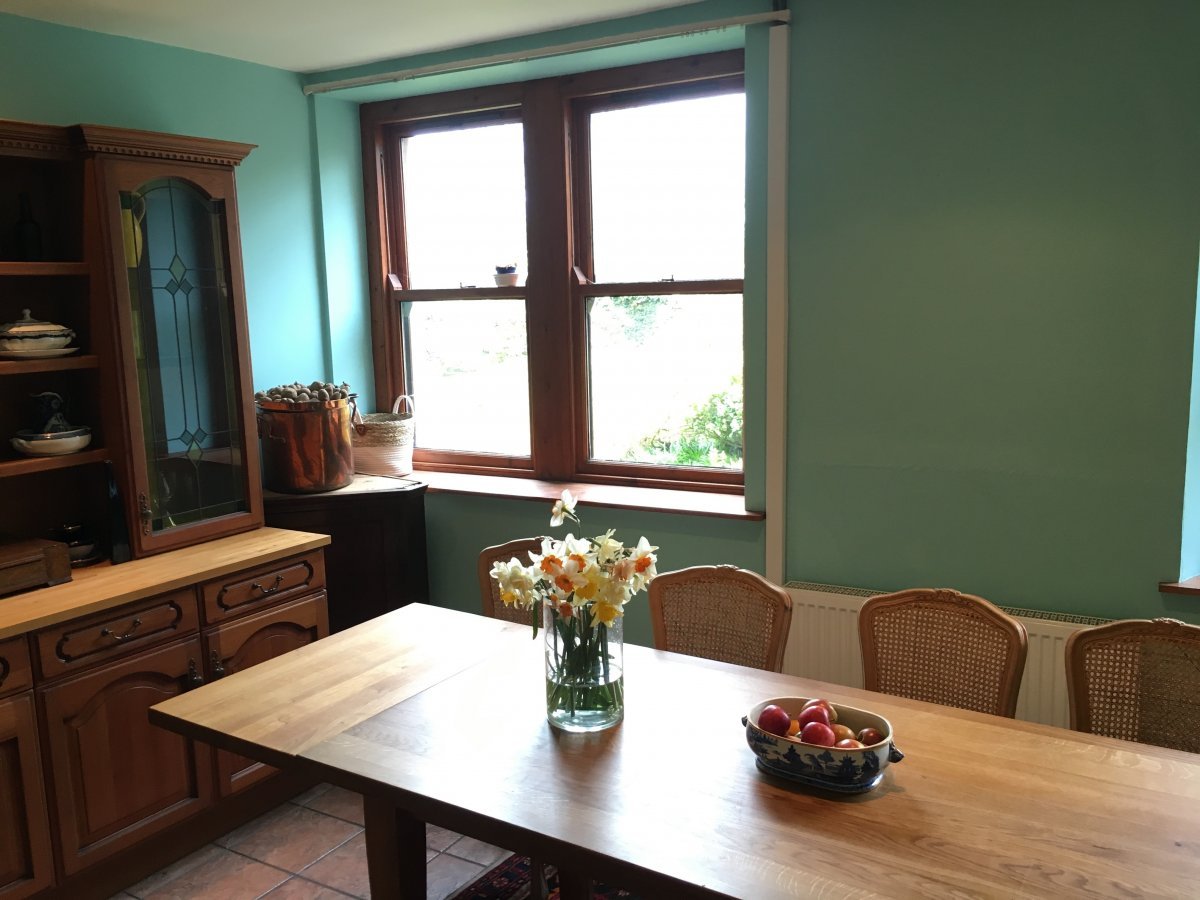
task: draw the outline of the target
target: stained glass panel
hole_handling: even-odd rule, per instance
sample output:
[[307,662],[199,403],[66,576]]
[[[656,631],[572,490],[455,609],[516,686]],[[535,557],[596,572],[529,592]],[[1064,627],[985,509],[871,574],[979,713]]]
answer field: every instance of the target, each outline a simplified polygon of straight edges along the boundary
[[145,183],[138,191],[121,193],[126,258],[149,490],[144,531],[154,533],[248,510],[236,379],[237,363],[231,338],[234,325],[225,242],[225,202],[213,200],[182,179],[168,178]]

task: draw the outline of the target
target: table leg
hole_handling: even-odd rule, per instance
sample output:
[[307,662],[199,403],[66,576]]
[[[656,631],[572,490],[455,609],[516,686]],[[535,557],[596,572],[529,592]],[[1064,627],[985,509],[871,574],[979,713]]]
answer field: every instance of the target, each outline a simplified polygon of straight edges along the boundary
[[425,855],[425,823],[383,798],[364,795],[365,835],[370,889],[373,900],[425,900],[427,893]]
[[591,879],[578,872],[570,871],[565,871],[560,867],[557,872],[559,883],[560,900],[591,900]]

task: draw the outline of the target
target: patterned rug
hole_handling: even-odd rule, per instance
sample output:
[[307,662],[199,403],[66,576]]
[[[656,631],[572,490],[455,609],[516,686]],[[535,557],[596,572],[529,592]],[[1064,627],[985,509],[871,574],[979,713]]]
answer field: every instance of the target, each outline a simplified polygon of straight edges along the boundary
[[[472,883],[455,893],[449,900],[528,900],[531,893],[530,862],[528,857],[512,855]],[[592,897],[606,900],[638,900],[637,896],[622,889],[612,887],[596,882],[593,886]],[[551,866],[546,866],[549,900],[558,900],[559,895],[556,870]]]

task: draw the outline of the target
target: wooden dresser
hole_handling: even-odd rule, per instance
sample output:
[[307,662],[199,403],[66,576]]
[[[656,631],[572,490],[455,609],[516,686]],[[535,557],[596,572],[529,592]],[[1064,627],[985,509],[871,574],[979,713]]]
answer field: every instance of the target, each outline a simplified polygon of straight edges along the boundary
[[75,570],[73,582],[0,598],[0,835],[0,898],[107,896],[302,788],[300,780],[265,779],[273,770],[224,750],[220,752],[149,725],[146,710],[157,702],[314,641],[328,633],[324,556],[328,535],[264,528],[119,565]]

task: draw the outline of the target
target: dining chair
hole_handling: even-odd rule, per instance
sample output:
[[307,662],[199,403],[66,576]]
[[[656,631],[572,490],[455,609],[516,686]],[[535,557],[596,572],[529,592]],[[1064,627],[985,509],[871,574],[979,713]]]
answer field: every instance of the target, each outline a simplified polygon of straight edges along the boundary
[[[534,537],[514,540],[485,548],[478,554],[477,573],[481,594],[483,615],[525,625],[531,625],[531,610],[507,605],[501,599],[498,584],[489,574],[496,561],[507,562],[514,558],[524,565],[530,565],[529,553],[541,550],[543,537]],[[544,863],[537,858],[530,858],[530,900],[545,900],[549,895]]]
[[1065,650],[1071,729],[1094,734],[1200,753],[1200,627],[1167,618],[1148,620],[1122,620],[1074,632],[1067,639]]
[[870,690],[1013,718],[1029,645],[1024,625],[983,598],[949,589],[920,588],[871,597],[859,610],[859,631],[865,687]]
[[498,583],[489,575],[494,564],[498,561],[507,562],[515,557],[522,565],[530,565],[529,551],[540,551],[543,538],[534,537],[513,540],[505,543],[484,548],[478,556],[477,571],[482,600],[483,614],[490,617],[527,625],[531,623],[531,610],[506,605],[501,598]]
[[650,583],[648,591],[655,648],[776,672],[781,671],[792,614],[792,601],[788,593],[756,573],[730,565],[692,567],[658,574]]

